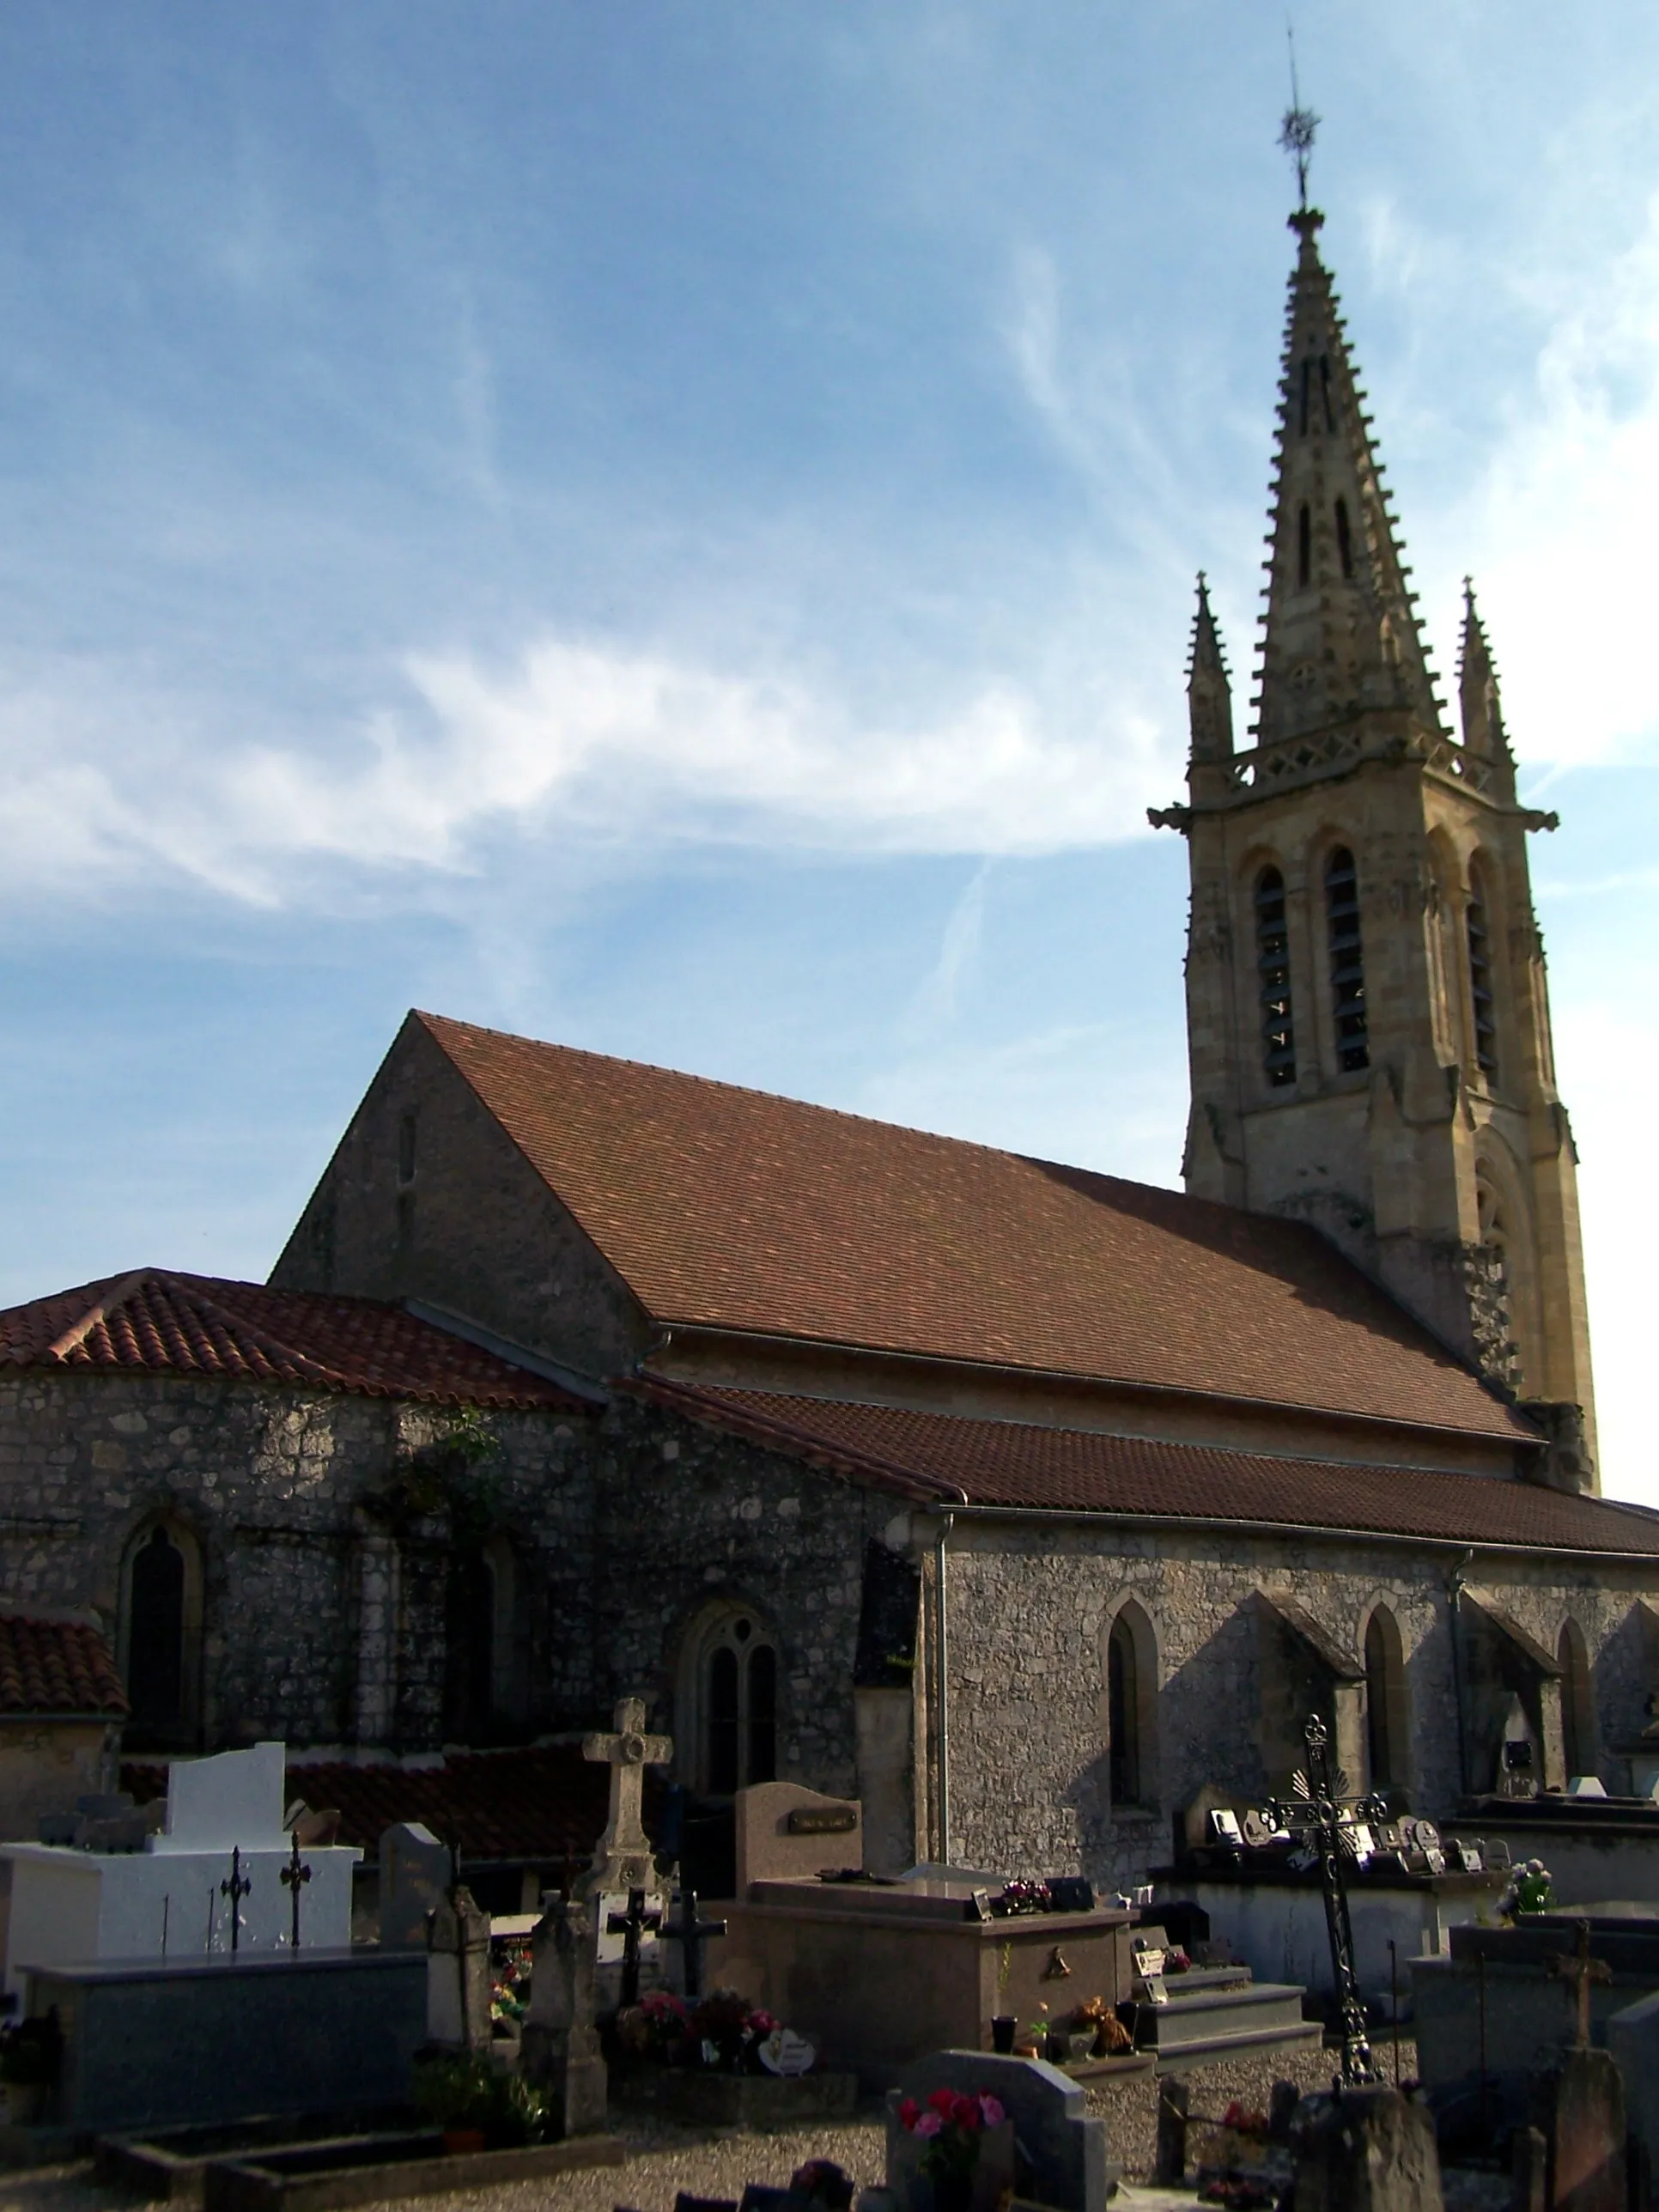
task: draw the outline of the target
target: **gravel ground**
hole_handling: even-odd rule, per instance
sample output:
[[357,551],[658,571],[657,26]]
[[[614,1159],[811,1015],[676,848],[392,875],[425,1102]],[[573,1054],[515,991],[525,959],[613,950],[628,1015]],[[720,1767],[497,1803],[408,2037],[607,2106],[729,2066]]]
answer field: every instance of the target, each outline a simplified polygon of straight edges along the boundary
[[[735,2199],[749,2180],[782,2185],[809,2156],[834,2158],[862,2185],[878,2184],[884,2176],[884,2138],[879,2106],[872,2101],[848,2124],[773,2135],[696,2131],[632,2118],[617,2123],[630,2153],[626,2166],[591,2169],[538,2181],[412,2201],[432,2212],[610,2212],[619,2204],[642,2212],[672,2212],[677,2192]],[[1218,2118],[1232,2100],[1265,2110],[1275,2079],[1290,2078],[1306,2089],[1328,2086],[1336,2055],[1315,2047],[1297,2053],[1194,2070],[1189,2079],[1194,2114]],[[1158,2081],[1149,2073],[1089,2089],[1090,2109],[1107,2118],[1111,2155],[1123,2163],[1129,2181],[1149,2177],[1154,2154]],[[133,2201],[94,2183],[88,2163],[0,2175],[0,2212],[118,2212]],[[1402,2078],[1414,2072],[1414,2049],[1401,2043]],[[1385,2045],[1378,2053],[1391,2073],[1392,2052]]]

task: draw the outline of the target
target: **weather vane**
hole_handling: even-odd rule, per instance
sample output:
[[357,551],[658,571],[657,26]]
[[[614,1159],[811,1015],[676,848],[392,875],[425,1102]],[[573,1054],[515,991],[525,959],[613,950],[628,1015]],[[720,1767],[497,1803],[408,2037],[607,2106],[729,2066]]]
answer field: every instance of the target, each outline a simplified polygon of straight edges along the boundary
[[1319,120],[1317,115],[1301,104],[1295,56],[1293,27],[1287,22],[1292,100],[1284,116],[1279,144],[1292,156],[1296,167],[1300,208],[1304,212],[1308,208],[1307,181],[1309,162]]

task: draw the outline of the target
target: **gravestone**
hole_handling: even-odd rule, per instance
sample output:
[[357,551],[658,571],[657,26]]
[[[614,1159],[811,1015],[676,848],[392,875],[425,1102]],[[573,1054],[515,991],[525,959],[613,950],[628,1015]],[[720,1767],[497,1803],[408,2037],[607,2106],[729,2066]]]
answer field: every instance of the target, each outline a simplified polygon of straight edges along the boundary
[[532,1995],[522,2032],[520,2064],[525,2079],[548,2094],[565,2136],[602,2131],[606,2124],[607,2074],[595,2023],[595,1954],[593,1905],[549,1891],[544,1899],[544,1912],[532,1936]]
[[653,1893],[659,1887],[652,1847],[642,1825],[641,1793],[646,1766],[669,1765],[674,1753],[672,1738],[645,1735],[646,1706],[642,1699],[629,1698],[619,1701],[614,1710],[614,1733],[592,1733],[582,1741],[583,1758],[611,1766],[608,1820],[590,1865],[574,1886],[574,1897],[583,1899],[604,1893],[616,1897],[618,1909],[625,1909],[628,1892],[637,1887]]
[[464,1887],[458,1887],[441,1899],[428,1921],[426,1937],[428,1957],[428,2038],[431,2043],[455,2049],[488,2050],[490,2043],[492,1987],[489,1955],[489,1920]]
[[784,1781],[758,1784],[738,1791],[736,1797],[736,1897],[746,1899],[750,1882],[763,1880],[811,1879],[824,1869],[863,1867],[862,1807],[858,1801],[834,1798]]
[[453,1874],[451,1850],[421,1823],[399,1822],[386,1829],[380,1838],[380,1939],[383,1948],[426,1948],[428,1915],[444,1900]]
[[1619,2069],[1622,2081],[1632,2145],[1644,2171],[1637,2202],[1646,2204],[1659,2203],[1659,1993],[1626,2007],[1608,2020],[1606,2031],[1608,2051]]
[[936,2089],[997,2098],[1011,2122],[1020,2158],[1030,2171],[1020,2177],[1019,2192],[1060,2212],[1104,2212],[1108,2197],[1121,2176],[1121,2167],[1109,2161],[1105,2122],[1088,2114],[1084,2088],[1047,2062],[967,2051],[946,2051],[921,2059],[907,2069],[887,2100],[887,2187],[902,2212],[915,2202],[927,2140],[905,2129],[898,2112],[906,2097],[923,2106]]
[[1581,2046],[1566,2054],[1553,2088],[1553,2212],[1626,2212],[1626,2133],[1625,2094],[1617,2064],[1607,2051]]
[[1292,2199],[1293,2212],[1443,2212],[1434,2123],[1426,2106],[1407,2099],[1390,2086],[1372,2084],[1340,2089],[1331,2095],[1306,2100],[1293,2131],[1297,2157]]

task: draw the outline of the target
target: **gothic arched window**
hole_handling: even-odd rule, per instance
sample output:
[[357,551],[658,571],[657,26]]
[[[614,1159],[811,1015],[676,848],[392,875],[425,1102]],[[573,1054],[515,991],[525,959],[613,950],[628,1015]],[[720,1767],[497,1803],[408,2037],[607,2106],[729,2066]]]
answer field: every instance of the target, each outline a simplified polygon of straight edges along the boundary
[[1409,1755],[1409,1726],[1402,1644],[1398,1626],[1391,1612],[1381,1604],[1373,1610],[1366,1625],[1364,1648],[1366,1704],[1367,1749],[1370,1786],[1376,1790],[1401,1789],[1407,1783]]
[[1285,892],[1282,873],[1274,866],[1263,869],[1257,879],[1255,894],[1255,927],[1264,1071],[1270,1086],[1283,1087],[1295,1084],[1296,1069]]
[[1310,506],[1304,501],[1299,507],[1297,526],[1297,571],[1299,586],[1305,587],[1310,584],[1311,576],[1311,518]]
[[1363,1070],[1369,1066],[1368,1032],[1357,875],[1353,855],[1346,847],[1334,848],[1326,863],[1325,878],[1333,1012],[1338,1066],[1346,1072]]
[[201,1572],[198,1550],[191,1534],[169,1518],[143,1524],[130,1544],[123,1565],[121,1646],[131,1715],[128,1735],[137,1747],[171,1747],[188,1741],[196,1711],[196,1662],[199,1644]]
[[1113,1618],[1106,1638],[1104,1717],[1109,1800],[1114,1809],[1148,1808],[1156,1796],[1157,1655],[1152,1624],[1136,1600],[1129,1597]]
[[1490,927],[1478,881],[1473,881],[1466,915],[1468,968],[1475,1061],[1481,1073],[1494,1081],[1498,1072],[1496,1006]]
[[753,1612],[729,1603],[708,1618],[691,1640],[682,1692],[690,1701],[696,1754],[696,1786],[714,1796],[730,1796],[740,1788],[777,1778],[778,1659],[775,1645]]
[[1561,1668],[1561,1702],[1567,1777],[1596,1774],[1599,1756],[1591,1673],[1584,1636],[1577,1620],[1569,1617],[1563,1625],[1558,1643],[1558,1661]]
[[1353,573],[1352,545],[1350,521],[1346,500],[1339,495],[1334,503],[1334,516],[1338,550],[1341,574],[1346,579],[1352,579]]

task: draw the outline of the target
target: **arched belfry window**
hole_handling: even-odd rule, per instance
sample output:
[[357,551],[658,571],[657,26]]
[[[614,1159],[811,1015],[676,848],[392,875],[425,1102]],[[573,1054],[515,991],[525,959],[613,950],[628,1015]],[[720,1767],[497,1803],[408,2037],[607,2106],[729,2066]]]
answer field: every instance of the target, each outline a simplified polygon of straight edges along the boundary
[[1339,846],[1331,852],[1326,863],[1325,879],[1332,1000],[1338,1066],[1345,1072],[1362,1071],[1369,1066],[1368,1029],[1357,874],[1353,855],[1349,848]]
[[776,1645],[753,1610],[727,1604],[704,1620],[688,1642],[681,1682],[683,1709],[695,1748],[693,1782],[696,1787],[714,1796],[729,1796],[741,1788],[776,1778],[779,1668]]
[[1255,928],[1264,1071],[1269,1085],[1277,1088],[1295,1085],[1296,1066],[1285,890],[1280,870],[1271,866],[1262,870],[1257,879],[1255,894]]
[[1473,882],[1466,915],[1468,970],[1473,1024],[1473,1043],[1476,1066],[1490,1080],[1495,1080],[1498,1070],[1496,1006],[1490,925],[1486,908],[1478,881]]

